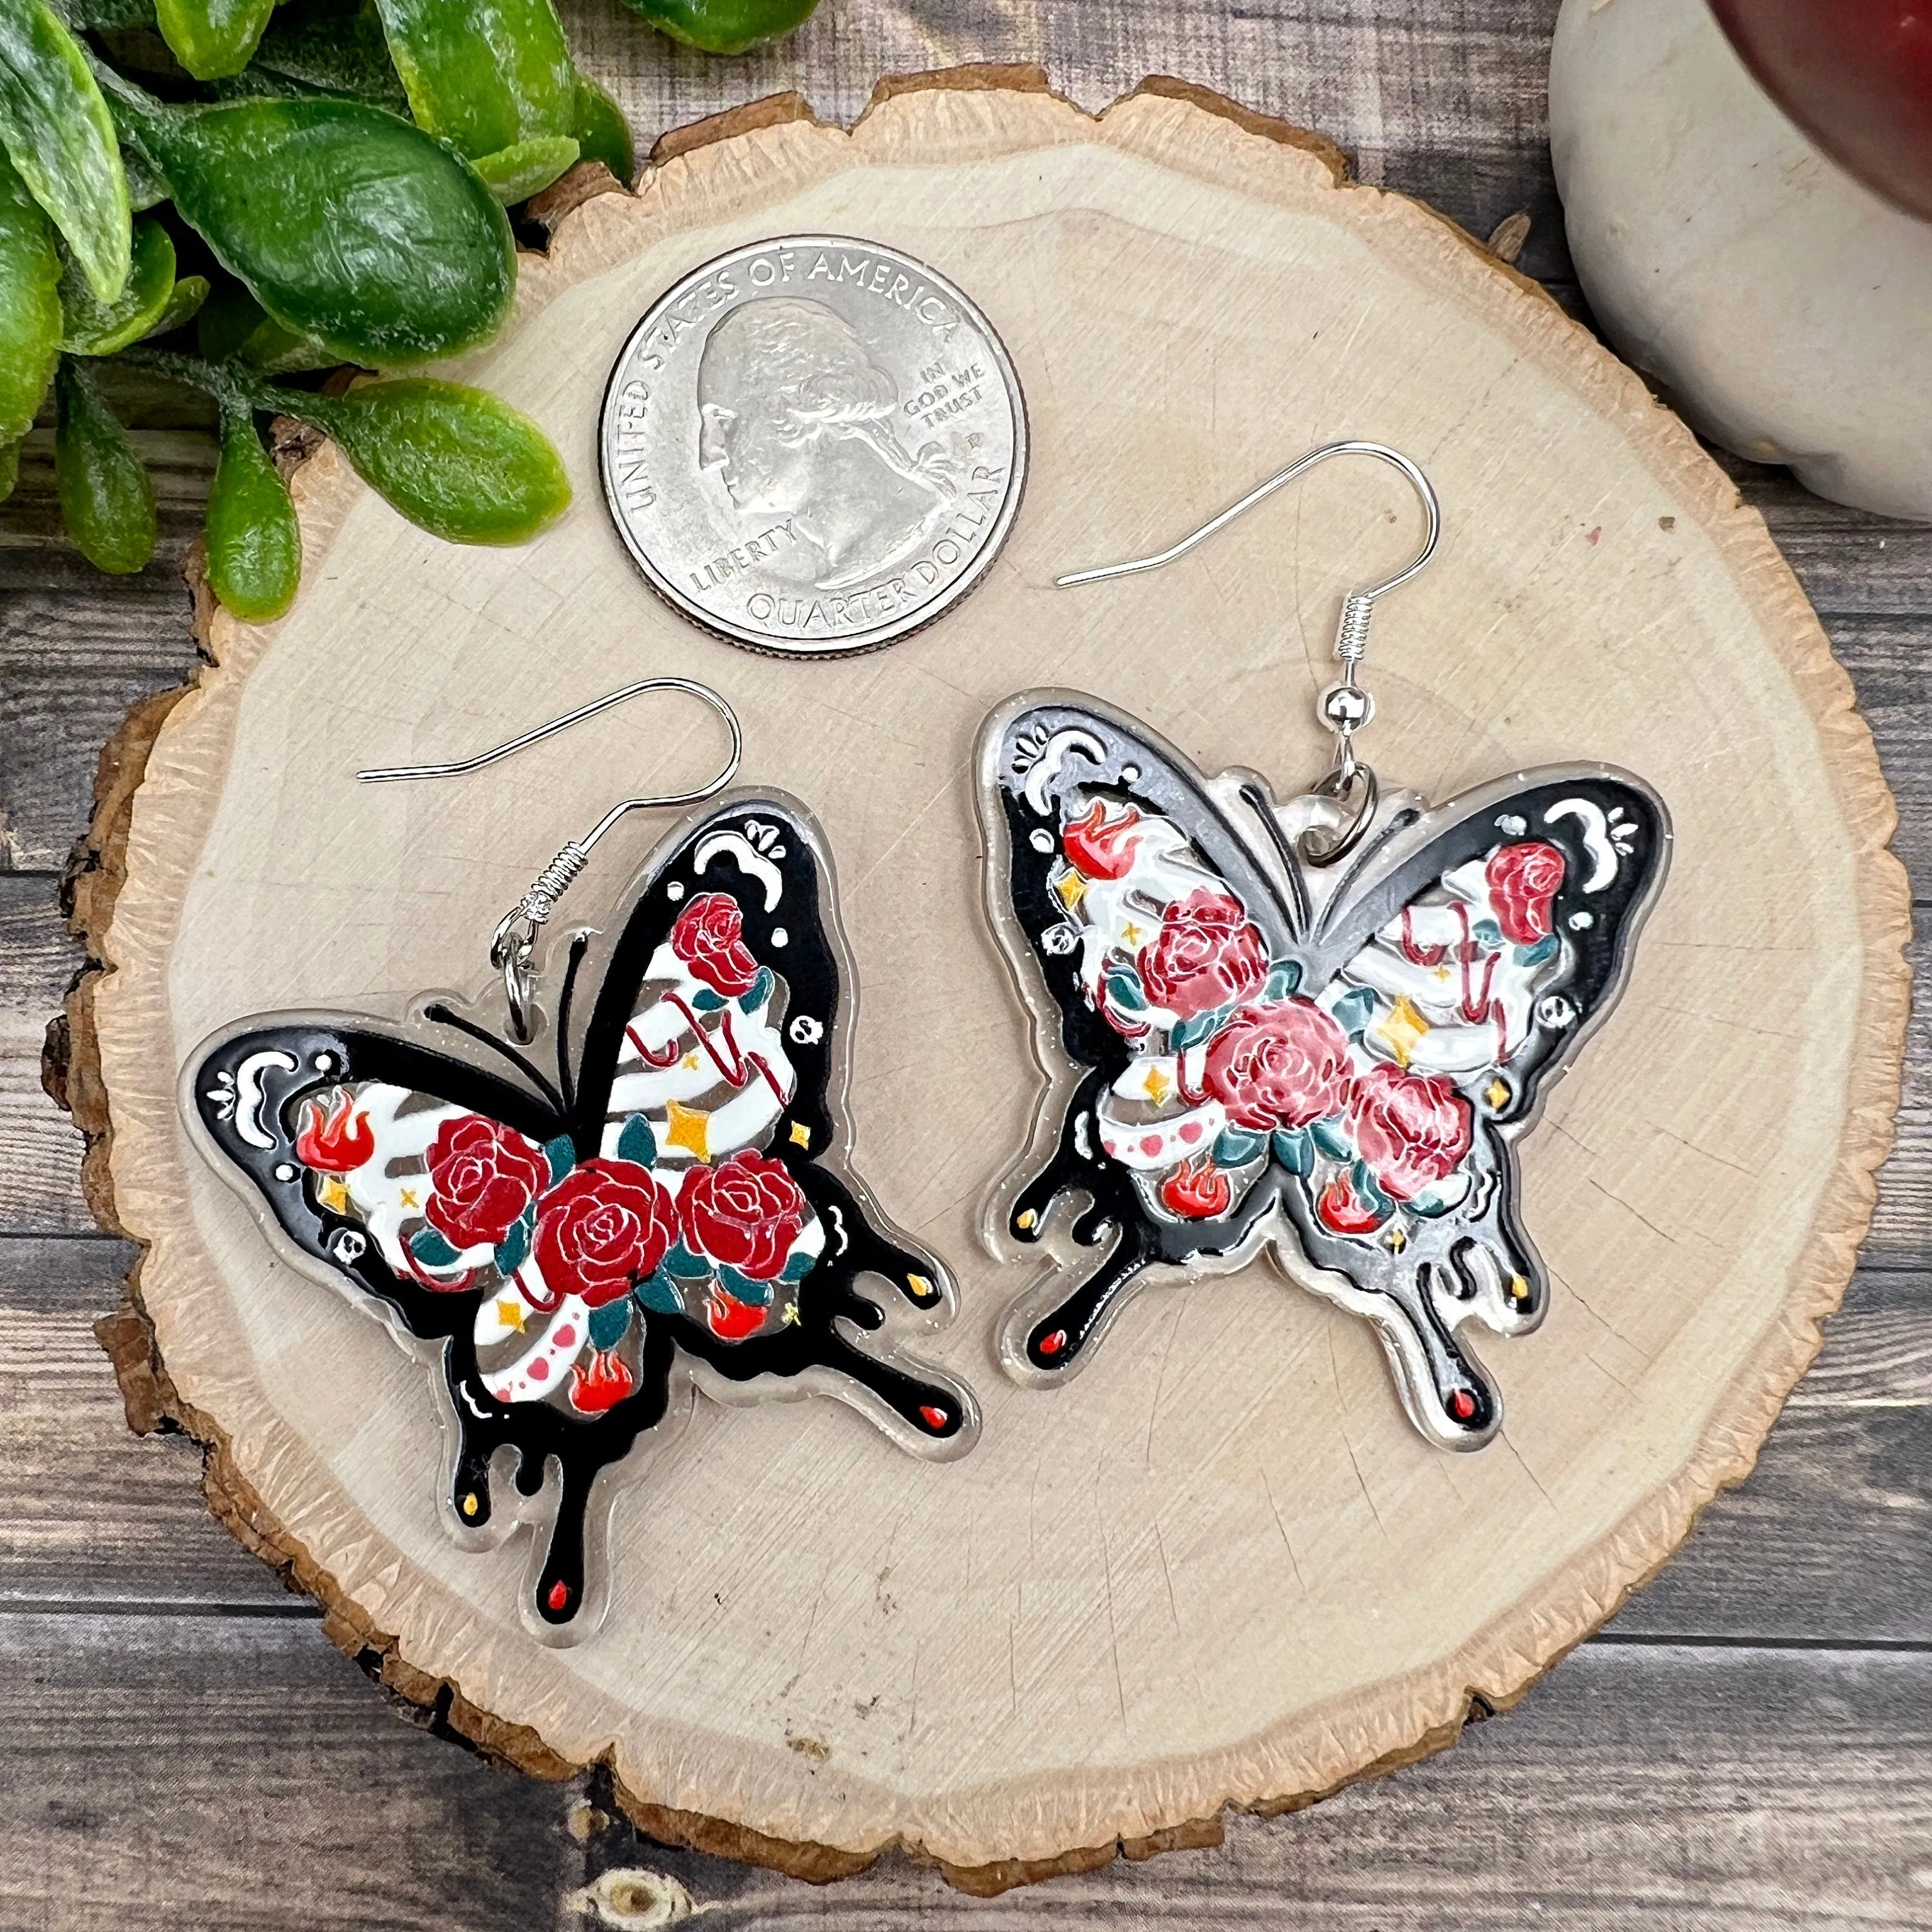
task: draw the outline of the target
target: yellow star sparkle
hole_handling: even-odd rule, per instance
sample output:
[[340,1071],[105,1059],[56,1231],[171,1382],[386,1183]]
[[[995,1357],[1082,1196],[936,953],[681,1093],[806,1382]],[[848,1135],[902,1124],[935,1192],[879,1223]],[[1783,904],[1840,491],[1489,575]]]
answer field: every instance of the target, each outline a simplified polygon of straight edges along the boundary
[[524,1331],[526,1325],[526,1313],[523,1304],[514,1299],[500,1298],[494,1303],[494,1310],[499,1322],[504,1326],[519,1333]]
[[1430,1023],[1406,995],[1397,996],[1388,1018],[1376,1030],[1378,1038],[1390,1048],[1399,1066],[1406,1070],[1410,1066],[1416,1046],[1430,1029]]
[[399,1190],[399,1203],[403,1208],[415,1209],[418,1204],[416,1193],[413,1189],[406,1188]]
[[698,1050],[694,1049],[685,1054],[680,1064],[685,1070],[696,1070],[700,1064]]
[[811,1136],[808,1128],[802,1123],[793,1122],[789,1130],[789,1136],[793,1143],[802,1148],[808,1148],[810,1144]]
[[1492,1082],[1484,1091],[1484,1099],[1492,1110],[1500,1110],[1510,1097],[1510,1089],[1505,1082],[1498,1078]]
[[1136,924],[1130,922],[1124,928],[1121,934],[1123,944],[1129,948],[1138,948],[1142,936],[1142,929]]
[[689,1108],[673,1099],[667,1100],[666,1144],[684,1148],[700,1161],[709,1160],[708,1128],[709,1114],[706,1111]]
[[1173,1083],[1156,1067],[1150,1066],[1145,1076],[1143,1084],[1144,1091],[1149,1101],[1157,1106],[1162,1103],[1173,1090]]
[[346,1186],[338,1178],[331,1175],[323,1177],[317,1184],[317,1197],[321,1204],[330,1211],[338,1214],[347,1213],[350,1204],[349,1193]]
[[1393,1254],[1400,1254],[1408,1244],[1408,1239],[1402,1229],[1398,1226],[1390,1226],[1382,1237],[1384,1246]]
[[1063,904],[1070,910],[1076,909],[1082,902],[1087,889],[1086,880],[1077,873],[1069,871],[1056,882],[1054,889]]
[[800,1324],[801,1318],[798,1305],[795,1301],[788,1304],[784,1312],[782,1325],[796,1325]]

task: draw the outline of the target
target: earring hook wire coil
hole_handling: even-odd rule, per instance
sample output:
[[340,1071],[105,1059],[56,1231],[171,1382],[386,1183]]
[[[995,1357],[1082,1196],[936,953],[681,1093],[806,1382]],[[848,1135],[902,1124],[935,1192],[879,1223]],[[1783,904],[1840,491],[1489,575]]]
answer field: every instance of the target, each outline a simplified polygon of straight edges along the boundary
[[[1348,823],[1320,840],[1312,828],[1301,836],[1300,849],[1305,862],[1323,867],[1336,863],[1358,844],[1376,807],[1379,791],[1372,770],[1353,753],[1353,734],[1372,714],[1372,705],[1357,682],[1358,667],[1366,652],[1375,602],[1414,578],[1433,557],[1442,532],[1440,500],[1432,483],[1412,459],[1389,446],[1370,441],[1348,439],[1310,449],[1168,548],[1148,556],[1064,574],[1055,580],[1057,587],[1070,587],[1155,569],[1178,560],[1291,482],[1333,458],[1354,455],[1372,458],[1396,468],[1408,481],[1424,507],[1426,526],[1423,545],[1409,562],[1382,580],[1344,597],[1334,655],[1342,664],[1342,677],[1322,694],[1317,715],[1337,740],[1335,762],[1317,794],[1339,800],[1353,793],[1358,800]],[[1360,694],[1360,704],[1336,701],[1340,693]]]
[[487,750],[448,762],[365,769],[356,773],[358,782],[375,783],[459,776],[476,772],[646,692],[668,690],[684,692],[704,702],[724,721],[730,736],[730,752],[724,766],[704,784],[672,793],[632,797],[615,804],[588,832],[566,843],[496,928],[490,946],[490,962],[502,970],[513,1037],[526,1045],[535,1034],[533,952],[536,931],[548,922],[565,891],[583,870],[595,846],[621,818],[632,810],[671,807],[704,801],[722,790],[736,776],[742,762],[742,730],[734,709],[720,692],[696,680],[665,676],[635,681]]

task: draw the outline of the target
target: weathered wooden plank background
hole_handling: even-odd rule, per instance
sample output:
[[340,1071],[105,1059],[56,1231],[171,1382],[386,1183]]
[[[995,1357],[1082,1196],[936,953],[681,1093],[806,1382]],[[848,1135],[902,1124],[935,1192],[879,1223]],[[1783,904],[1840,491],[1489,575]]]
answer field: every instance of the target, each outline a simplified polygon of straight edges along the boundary
[[[1472,1732],[1454,1752],[1292,1819],[1233,1822],[1228,1845],[974,1902],[902,1860],[829,1891],[644,1844],[605,1814],[593,1783],[550,1786],[500,1772],[397,1715],[322,1640],[311,1606],[288,1596],[205,1514],[188,1445],[128,1436],[88,1322],[112,1304],[128,1251],[95,1234],[78,1192],[76,1138],[38,1085],[41,1034],[76,962],[55,904],[56,872],[86,815],[95,751],[133,699],[178,680],[194,656],[178,568],[213,463],[207,422],[190,402],[129,394],[164,502],[161,554],[134,579],[96,575],[60,539],[43,431],[0,521],[0,1667],[9,1692],[0,1752],[0,1928],[512,1928],[581,1923],[572,1892],[614,1866],[673,1873],[723,1925],[1038,1927],[1090,1912],[1183,1929],[1257,1923],[1347,1932],[1414,1928],[1932,1927],[1932,1037],[1915,1027],[1899,1146],[1846,1306],[1744,1488],[1719,1502],[1666,1574],[1507,1718]],[[1519,209],[1533,218],[1522,266],[1577,307],[1546,157],[1544,77],[1557,0],[834,0],[788,46],[735,64],[674,52],[610,0],[568,7],[585,62],[620,93],[640,136],[781,87],[798,87],[827,116],[856,113],[878,75],[973,59],[1038,59],[1076,100],[1096,107],[1150,71],[1185,75],[1331,135],[1365,177],[1425,197],[1480,235]],[[1850,667],[1904,812],[1898,846],[1920,884],[1932,878],[1932,710],[1920,667],[1932,642],[1932,535],[1811,500],[1781,473],[1736,466]]]

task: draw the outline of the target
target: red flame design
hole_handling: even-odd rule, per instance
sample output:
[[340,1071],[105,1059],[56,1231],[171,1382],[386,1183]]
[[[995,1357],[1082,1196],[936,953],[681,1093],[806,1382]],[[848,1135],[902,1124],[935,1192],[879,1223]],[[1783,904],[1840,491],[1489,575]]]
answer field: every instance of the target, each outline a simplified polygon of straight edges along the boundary
[[298,1156],[310,1169],[331,1174],[346,1174],[366,1164],[376,1154],[376,1139],[364,1114],[353,1114],[352,1096],[346,1089],[334,1089],[327,1103],[312,1099],[304,1106],[302,1124],[295,1145]]
[[632,1393],[635,1382],[628,1369],[612,1350],[592,1350],[588,1368],[580,1364],[572,1366],[572,1384],[569,1397],[572,1406],[583,1414],[604,1413]]
[[1232,1185],[1226,1174],[1216,1167],[1210,1154],[1204,1154],[1184,1162],[1166,1178],[1160,1188],[1160,1199],[1171,1212],[1189,1219],[1211,1219],[1226,1213],[1232,1203]]

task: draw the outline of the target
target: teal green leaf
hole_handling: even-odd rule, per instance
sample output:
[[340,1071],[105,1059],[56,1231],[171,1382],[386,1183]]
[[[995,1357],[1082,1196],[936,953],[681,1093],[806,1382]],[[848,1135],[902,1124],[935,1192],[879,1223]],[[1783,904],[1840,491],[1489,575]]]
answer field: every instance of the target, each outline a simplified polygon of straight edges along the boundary
[[1138,975],[1130,968],[1118,965],[1108,970],[1105,981],[1113,1003],[1129,1012],[1144,1011],[1148,1004]]
[[507,1282],[527,1260],[534,1229],[535,1213],[533,1208],[526,1212],[509,1230],[494,1253],[494,1264],[499,1274]]
[[1301,969],[1298,963],[1292,962],[1278,962],[1272,964],[1263,988],[1262,998],[1268,1003],[1278,1003],[1292,996],[1300,982]]
[[772,1281],[754,1280],[728,1266],[720,1265],[717,1271],[719,1286],[735,1299],[750,1306],[770,1306],[775,1294]]
[[738,1003],[742,1010],[748,1014],[754,1012],[770,998],[774,985],[774,976],[769,968],[760,966],[752,986],[742,994],[738,996]]
[[647,1118],[640,1112],[634,1112],[627,1118],[621,1130],[616,1150],[618,1158],[648,1168],[656,1166],[658,1150],[654,1133]]
[[674,1243],[662,1264],[663,1270],[682,1279],[708,1279],[712,1272],[712,1263],[706,1258],[695,1253],[681,1240]]
[[419,1229],[409,1239],[410,1252],[423,1267],[433,1270],[448,1267],[458,1260],[459,1251],[434,1227],[426,1226]]
[[1276,1129],[1271,1138],[1274,1156],[1292,1173],[1304,1178],[1312,1172],[1314,1163],[1314,1147],[1311,1136],[1305,1130]]
[[84,52],[46,0],[5,0],[0,5],[0,143],[32,195],[54,221],[98,299],[110,303],[119,296],[128,274],[131,243],[130,197],[114,123]]
[[1330,1015],[1345,1033],[1352,1037],[1358,1036],[1365,1029],[1376,1007],[1376,995],[1367,987],[1356,987],[1335,1001]]
[[1225,1168],[1240,1168],[1259,1156],[1268,1144],[1266,1136],[1231,1126],[1224,1130],[1216,1140],[1212,1156],[1217,1165]]
[[576,1154],[574,1141],[568,1136],[561,1136],[544,1144],[543,1150],[550,1174],[550,1186],[554,1189],[576,1166]]
[[1354,1150],[1344,1130],[1340,1117],[1315,1124],[1310,1130],[1317,1148],[1330,1159],[1352,1160]]
[[635,1285],[632,1292],[639,1304],[649,1311],[664,1314],[677,1314],[683,1312],[683,1300],[673,1280],[662,1268],[648,1279]]
[[701,987],[694,994],[690,1003],[695,1011],[706,1012],[719,1011],[728,1004],[724,997],[709,987]]
[[816,1265],[821,1256],[802,1250],[797,1250],[789,1255],[779,1278],[788,1282],[794,1282],[804,1278]]
[[592,1346],[602,1351],[617,1346],[628,1330],[632,1319],[632,1304],[628,1296],[603,1304],[590,1310],[586,1324]]

